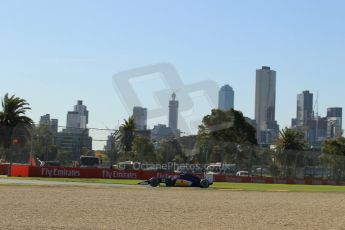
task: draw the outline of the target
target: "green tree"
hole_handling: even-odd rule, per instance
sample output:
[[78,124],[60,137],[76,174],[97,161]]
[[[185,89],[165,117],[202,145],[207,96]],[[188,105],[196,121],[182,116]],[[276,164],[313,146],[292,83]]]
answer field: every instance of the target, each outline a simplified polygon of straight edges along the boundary
[[243,115],[240,111],[232,110],[225,111],[214,109],[216,110],[212,110],[211,114],[204,117],[202,123],[199,127],[196,146],[197,152],[195,156],[200,163],[221,162],[239,162],[239,160],[244,159],[247,153],[251,155],[252,151],[244,153],[243,149],[249,149],[257,145],[256,134],[256,130],[252,125],[248,123]]
[[107,150],[106,153],[110,161],[111,165],[112,165],[117,162],[119,158],[119,154],[121,153],[122,144],[121,141],[122,137],[121,132],[115,131],[117,132],[112,133],[111,136],[111,144],[110,149]]
[[[63,153],[61,146],[56,145],[54,141],[54,134],[50,131],[50,127],[46,125],[39,125],[32,128],[32,134],[31,138],[32,142],[30,145],[30,151],[33,157],[38,157],[40,160],[45,161],[60,161],[60,157],[62,158],[61,162],[66,162],[66,157],[70,154],[66,153]],[[86,149],[88,148],[82,148],[81,153],[83,155],[87,155],[89,150]],[[70,156],[69,160],[73,158],[71,153]]]
[[132,147],[134,139],[135,123],[134,117],[132,116],[125,120],[124,121],[120,128],[121,136],[121,141],[123,149],[125,152],[129,152],[132,151]]
[[343,137],[339,137],[335,139],[326,140],[323,145],[323,149],[322,147],[323,152],[328,154],[335,155],[345,156],[345,138]]
[[81,156],[95,156],[95,151],[91,150],[86,147],[82,147],[80,151],[81,152]]
[[73,152],[70,151],[60,150],[58,152],[57,158],[60,162],[63,165],[68,166],[72,165],[71,159],[73,159]]
[[199,125],[199,134],[206,134],[210,136],[213,140],[225,142],[230,142],[240,144],[244,144],[257,145],[256,132],[255,128],[245,120],[245,118],[241,112],[233,109],[226,111],[215,109],[211,111],[211,115],[204,116],[201,127]]
[[305,141],[303,133],[294,129],[293,129],[286,128],[282,130],[281,129],[280,134],[275,143],[276,149],[279,150],[307,150],[308,148],[307,142]]
[[[14,144],[19,144],[23,145],[28,141],[33,123],[33,122],[29,117],[25,116],[26,112],[30,110],[29,103],[24,99],[17,97],[14,95],[10,96],[7,93],[2,99],[2,110],[0,113],[0,145],[4,147],[6,153],[8,149]],[[10,158],[9,154],[5,154],[6,159]]]
[[154,146],[150,139],[147,138],[140,135],[138,135],[134,137],[133,146],[133,151],[135,154],[135,160],[137,161],[144,162],[153,163],[157,160],[156,159],[154,151]]
[[54,138],[47,125],[40,125],[36,127],[33,127],[32,136],[32,148],[31,150],[34,155],[40,159],[45,161],[54,160],[57,156],[57,151],[58,151],[56,146],[54,146],[53,141]]
[[345,138],[343,137],[339,137],[335,139],[330,139],[325,141],[322,149],[325,154],[322,156],[321,161],[329,166],[333,168],[333,175],[334,179],[344,179],[345,175]]
[[161,141],[159,145],[159,147],[156,151],[156,158],[158,163],[167,163],[171,162],[182,163],[186,163],[187,159],[187,158],[183,153],[181,146],[178,141],[179,140],[174,139],[173,140],[169,140]]
[[304,134],[302,132],[292,129],[286,128],[281,130],[279,136],[275,142],[276,149],[276,153],[274,155],[276,159],[280,164],[280,166],[286,174],[283,176],[296,176],[296,170],[298,166],[304,166],[304,163],[307,159],[307,155],[305,151],[308,150],[308,145],[304,138]]

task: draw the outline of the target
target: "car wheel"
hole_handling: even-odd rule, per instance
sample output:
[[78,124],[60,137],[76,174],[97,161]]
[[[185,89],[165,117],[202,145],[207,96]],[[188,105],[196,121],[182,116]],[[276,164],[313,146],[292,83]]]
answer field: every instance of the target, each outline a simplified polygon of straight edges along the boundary
[[209,188],[210,184],[208,180],[204,179],[203,178],[200,182],[200,187],[203,188]]
[[149,181],[151,186],[154,187],[158,187],[159,185],[159,180],[156,178],[151,178]]
[[175,185],[173,180],[171,178],[167,178],[169,179],[166,179],[166,187],[173,187]]

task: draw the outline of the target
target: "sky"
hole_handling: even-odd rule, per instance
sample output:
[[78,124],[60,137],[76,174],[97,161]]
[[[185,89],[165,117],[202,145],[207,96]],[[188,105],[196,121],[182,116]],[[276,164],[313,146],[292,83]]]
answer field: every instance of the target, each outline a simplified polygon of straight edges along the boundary
[[[71,110],[78,100],[83,100],[90,111],[89,128],[115,128],[131,114],[131,105],[126,94],[127,88],[113,82],[113,76],[122,76],[123,70],[133,75],[133,69],[141,68],[147,71],[152,64],[158,66],[158,72],[132,78],[130,83],[143,106],[149,109],[149,128],[158,122],[167,124],[167,116],[150,115],[150,110],[168,107],[168,98],[163,97],[166,105],[157,103],[162,99],[155,93],[164,90],[171,92],[176,91],[184,111],[180,115],[180,128],[187,134],[195,132],[198,123],[214,106],[207,97],[214,87],[229,84],[235,91],[235,108],[242,111],[245,116],[254,118],[255,88],[255,70],[267,65],[277,72],[276,118],[281,127],[289,126],[292,118],[296,116],[296,95],[304,90],[319,94],[319,115],[325,115],[327,107],[345,107],[344,95],[345,77],[345,1],[298,0],[282,1],[265,0],[259,1],[207,0],[203,1],[189,0],[164,1],[152,0],[97,1],[69,0],[47,1],[43,0],[1,0],[0,5],[0,95],[14,94],[27,100],[32,108],[28,115],[37,123],[41,115],[49,113],[51,117],[59,119],[59,125],[66,125],[66,112]],[[188,98],[179,95],[179,90],[200,84],[208,87],[188,93]],[[110,131],[92,131],[93,138],[103,141]],[[175,82],[180,80],[182,85],[176,89],[164,81],[164,77]],[[174,67],[176,74],[164,75],[165,66]],[[94,148],[101,149],[104,142],[94,142]]]

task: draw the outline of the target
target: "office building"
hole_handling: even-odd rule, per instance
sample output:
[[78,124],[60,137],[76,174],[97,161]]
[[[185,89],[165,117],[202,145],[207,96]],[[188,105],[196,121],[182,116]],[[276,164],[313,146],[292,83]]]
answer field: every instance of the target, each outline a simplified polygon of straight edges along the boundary
[[271,70],[270,67],[263,66],[262,69],[258,69],[256,72],[256,80],[255,119],[257,127],[257,135],[258,143],[262,145],[270,145],[279,132],[279,127],[275,118],[276,96],[276,71]]
[[61,147],[62,150],[70,154],[71,159],[69,160],[74,161],[78,161],[83,153],[84,150],[92,150],[92,137],[89,136],[89,131],[90,130],[86,129],[81,132],[77,133],[75,131],[71,132],[71,130],[65,129],[63,131],[58,133],[56,137],[56,144]]
[[58,133],[56,139],[56,143],[65,151],[71,154],[73,160],[77,161],[83,153],[84,149],[92,150],[92,137],[89,136],[89,130],[87,126],[89,119],[89,112],[86,107],[80,99],[75,106],[73,111],[69,111],[67,114],[66,129],[63,129],[63,131]]
[[53,135],[57,134],[58,130],[58,119],[52,119],[50,118],[50,114],[47,114],[40,117],[39,125],[42,126],[46,126]]
[[319,145],[317,140],[319,139],[322,132],[320,128],[323,121],[323,119],[319,117],[314,117],[313,105],[313,94],[306,90],[301,93],[297,95],[297,101],[296,118],[292,119],[291,127],[303,133],[306,141],[310,143],[312,146]]
[[317,116],[312,119],[307,121],[306,125],[302,126],[297,129],[298,130],[304,133],[305,137],[305,139],[313,149],[320,149],[321,147],[322,142],[326,139],[327,135],[327,117],[323,117]]
[[342,108],[338,107],[330,107],[332,108],[328,108],[327,111],[327,117],[342,117]]
[[44,115],[40,117],[39,125],[51,126],[50,125],[50,114],[45,114],[47,115]]
[[155,125],[151,132],[151,138],[154,142],[155,141],[167,140],[175,138],[176,136],[172,129],[163,124],[157,124],[159,125]]
[[137,130],[146,130],[147,128],[147,109],[145,108],[136,106],[136,107],[133,108],[133,117],[135,121],[135,125]]
[[296,122],[296,126],[306,126],[307,122],[313,118],[313,94],[308,91],[304,91],[300,94],[298,94],[297,99],[297,109]]
[[51,119],[50,124],[50,129],[53,134],[57,134],[58,130],[58,119]]
[[89,116],[89,111],[88,111],[86,106],[84,104],[83,106],[83,101],[79,100],[75,106],[73,111],[68,112],[67,117],[67,123],[66,125],[68,129],[86,129],[87,127]]
[[111,151],[113,149],[115,140],[113,135],[108,135],[107,138],[106,145],[104,146],[104,150],[107,151]]
[[309,91],[304,91],[303,93],[298,95],[297,118],[292,120],[292,128],[304,133],[305,139],[313,149],[321,149],[322,142],[327,139],[331,139],[336,138],[342,135],[342,108],[336,107],[327,109],[327,117],[322,117],[314,115],[313,106],[313,101],[312,94],[309,93]]
[[342,108],[336,107],[332,107],[334,108],[328,108],[327,111],[327,138],[336,138],[342,135]]
[[225,111],[232,109],[234,109],[234,92],[233,88],[228,85],[223,85],[225,86],[222,86],[219,92],[219,102],[218,109]]

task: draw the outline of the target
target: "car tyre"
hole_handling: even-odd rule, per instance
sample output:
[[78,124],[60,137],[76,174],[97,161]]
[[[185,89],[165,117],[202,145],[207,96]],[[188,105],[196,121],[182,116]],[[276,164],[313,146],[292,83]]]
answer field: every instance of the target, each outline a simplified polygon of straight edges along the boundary
[[209,188],[210,184],[208,180],[204,179],[203,178],[200,182],[200,187],[203,188]]
[[149,181],[151,186],[154,187],[158,187],[159,185],[159,180],[156,178],[151,178]]
[[175,185],[174,181],[170,178],[166,179],[166,187],[171,187],[175,186]]

